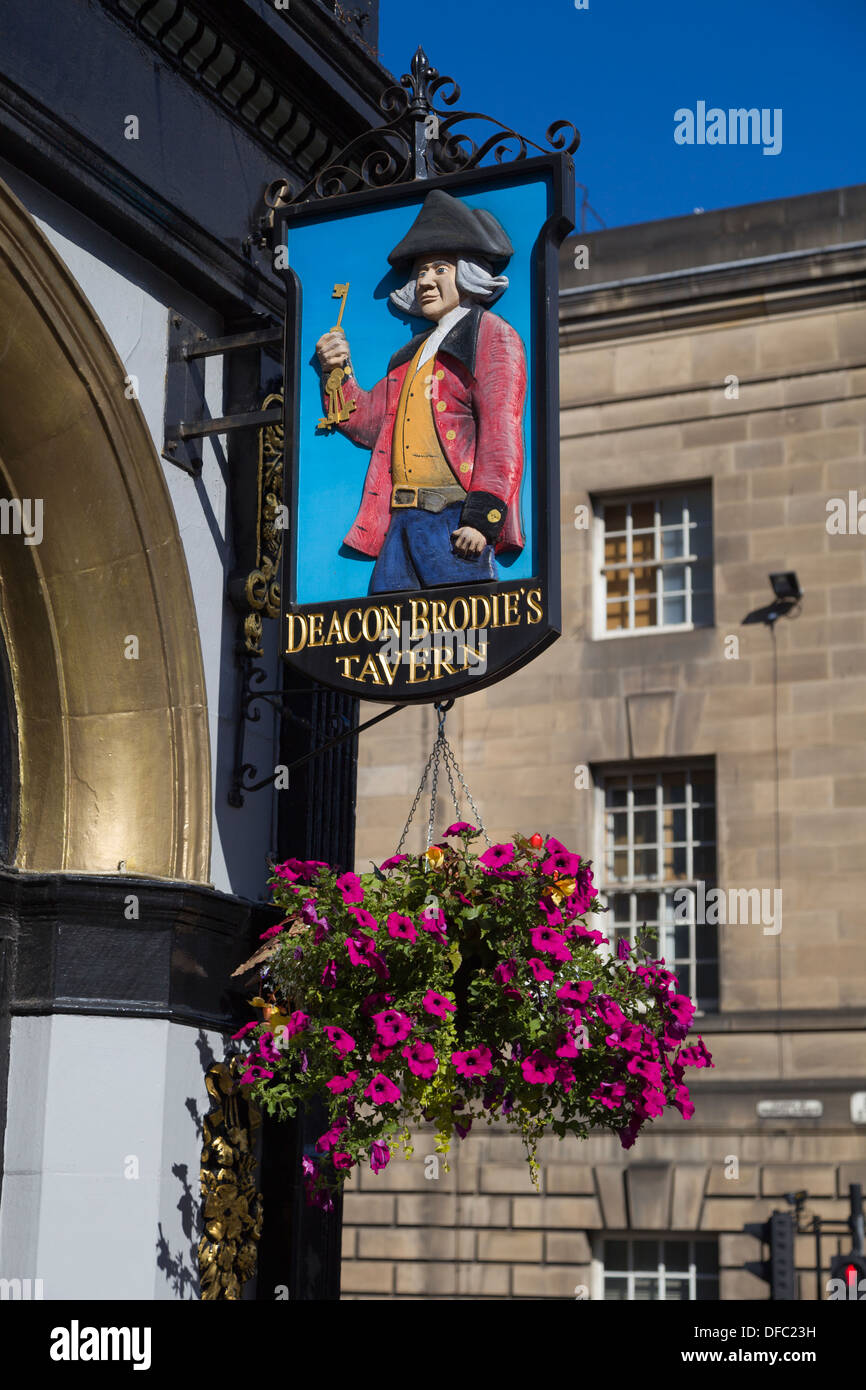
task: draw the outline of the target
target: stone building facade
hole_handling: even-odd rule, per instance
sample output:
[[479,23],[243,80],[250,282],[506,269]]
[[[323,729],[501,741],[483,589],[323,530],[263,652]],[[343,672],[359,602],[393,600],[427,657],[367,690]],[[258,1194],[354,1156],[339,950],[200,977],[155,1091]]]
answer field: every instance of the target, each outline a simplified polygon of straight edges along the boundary
[[[741,1228],[787,1206],[783,1194],[805,1189],[804,1215],[844,1221],[849,1182],[866,1182],[866,715],[866,309],[864,302],[866,187],[857,187],[577,236],[567,241],[561,261],[561,425],[564,628],[561,640],[518,675],[457,702],[447,730],[493,840],[541,829],[590,858],[610,909],[604,929],[628,940],[642,920],[658,922],[667,957],[698,1002],[696,1026],[713,1052],[715,1068],[689,1074],[696,1116],[652,1122],[627,1154],[612,1135],[543,1145],[540,1193],[531,1187],[519,1139],[492,1128],[465,1140],[448,1173],[425,1177],[426,1136],[418,1136],[414,1157],[355,1182],[344,1207],[344,1298],[766,1298],[768,1285],[742,1269],[761,1252]],[[392,854],[432,740],[434,713],[412,709],[362,736],[357,841],[358,867]],[[773,624],[742,620],[774,599],[767,576],[794,571],[804,598]],[[824,1240],[824,1279],[816,1277],[813,1236],[795,1241],[800,1298],[825,1297],[826,1261],[840,1236]],[[706,908],[719,889],[724,913]]]

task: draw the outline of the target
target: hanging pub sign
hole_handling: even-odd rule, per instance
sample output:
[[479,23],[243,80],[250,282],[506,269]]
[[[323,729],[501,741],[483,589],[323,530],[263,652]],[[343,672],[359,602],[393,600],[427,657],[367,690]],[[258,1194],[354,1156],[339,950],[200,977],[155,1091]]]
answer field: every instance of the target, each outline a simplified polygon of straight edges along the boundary
[[560,633],[557,278],[559,245],[572,226],[573,189],[570,159],[555,153],[521,161],[519,168],[484,168],[282,208],[275,239],[287,292],[285,435],[289,526],[283,553],[283,659],[321,683],[373,701],[429,702],[477,689],[515,671],[545,649]]

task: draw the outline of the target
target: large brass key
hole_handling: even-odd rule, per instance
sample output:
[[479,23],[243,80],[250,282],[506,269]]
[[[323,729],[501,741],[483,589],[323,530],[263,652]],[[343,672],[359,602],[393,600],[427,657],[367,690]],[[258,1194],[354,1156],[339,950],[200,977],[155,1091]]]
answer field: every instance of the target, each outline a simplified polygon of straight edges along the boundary
[[[342,384],[348,375],[344,367],[335,367],[329,374],[325,383],[325,390],[328,400],[328,415],[319,419],[318,428],[328,428],[338,423],[346,422],[351,414],[356,408],[356,403],[352,400],[346,402]],[[342,333],[341,322],[350,285],[348,281],[344,284],[335,284],[331,297],[342,300],[336,325],[329,331]]]

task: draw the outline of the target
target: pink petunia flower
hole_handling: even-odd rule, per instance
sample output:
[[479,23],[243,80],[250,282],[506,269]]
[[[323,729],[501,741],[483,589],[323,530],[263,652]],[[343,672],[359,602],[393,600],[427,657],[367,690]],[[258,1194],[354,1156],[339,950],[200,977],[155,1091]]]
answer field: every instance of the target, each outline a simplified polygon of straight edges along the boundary
[[468,831],[477,834],[477,828],[464,821],[459,821],[448,827],[444,832],[445,837],[456,836]]
[[575,878],[580,865],[580,857],[566,850],[557,850],[552,852],[542,864],[542,873],[557,878]]
[[310,1017],[298,1009],[288,1016],[288,1022],[284,1025],[286,1037],[292,1037],[304,1031],[310,1023]]
[[457,1007],[444,996],[432,990],[427,991],[422,1001],[423,1008],[429,1013],[440,1018],[445,1018],[449,1012],[454,1013]]
[[493,871],[505,868],[515,858],[515,847],[510,844],[496,844],[480,855],[478,862]]
[[557,998],[569,1004],[581,1005],[585,1003],[593,989],[593,981],[586,980],[575,983],[566,983],[556,990]]
[[388,1145],[378,1141],[374,1141],[371,1147],[370,1160],[371,1169],[375,1174],[386,1167],[390,1160],[390,1151]]
[[591,1098],[597,1100],[608,1109],[618,1109],[626,1095],[627,1089],[625,1082],[616,1081],[612,1083],[602,1082],[599,1088],[596,1092],[591,1093]]
[[288,924],[290,919],[285,920],[269,928],[260,935],[259,940],[267,940],[272,938],[282,932]]
[[688,1120],[692,1118],[695,1110],[694,1104],[691,1102],[688,1089],[685,1085],[677,1085],[675,1088],[675,1096],[671,1103],[675,1108],[679,1110],[684,1119]]
[[660,1115],[663,1111],[667,1102],[663,1092],[649,1085],[642,1091],[642,1104],[644,1112],[647,1117],[654,1117]]
[[360,878],[352,872],[347,872],[336,879],[336,886],[341,893],[345,904],[360,903],[364,898],[364,893]]
[[484,1046],[463,1051],[452,1052],[451,1060],[458,1074],[468,1076],[485,1076],[492,1068],[492,1056],[489,1048]]
[[445,944],[447,939],[445,931],[446,925],[444,914],[441,909],[434,911],[428,909],[419,916],[419,924],[423,930],[437,937],[440,942]]
[[370,1082],[364,1092],[365,1097],[380,1105],[397,1102],[400,1098],[400,1090],[388,1077],[379,1072]]
[[324,988],[335,989],[337,981],[336,978],[337,974],[336,959],[329,960],[322,973],[321,978],[321,983]]
[[525,1081],[537,1084],[551,1084],[555,1079],[557,1067],[555,1062],[540,1050],[536,1049],[529,1054],[521,1063],[521,1067]]
[[494,976],[499,983],[503,984],[507,984],[513,979],[517,972],[517,963],[516,958],[512,957],[507,960],[497,965],[494,970]]
[[354,1161],[349,1153],[344,1151],[334,1152],[332,1156],[334,1167],[337,1171],[348,1170],[354,1166]]
[[390,857],[379,866],[382,871],[386,871],[395,867],[409,858],[409,854],[399,854]]
[[376,918],[367,910],[356,906],[349,906],[348,911],[355,919],[358,925],[362,930],[369,931],[374,931],[378,930],[378,923]]
[[397,1010],[389,1009],[371,1016],[380,1040],[383,1044],[390,1047],[406,1038],[412,1030],[413,1020],[405,1014]]
[[425,1078],[433,1076],[438,1069],[438,1062],[432,1045],[424,1041],[417,1041],[402,1048],[402,1054],[407,1060],[410,1071],[415,1075]]
[[384,1063],[394,1050],[394,1046],[384,1046],[381,1042],[376,1042],[371,1045],[369,1054],[372,1061],[378,1065]]
[[357,1080],[359,1075],[359,1071],[350,1071],[345,1076],[335,1075],[324,1084],[333,1094],[340,1094],[352,1088]]
[[259,1026],[259,1020],[254,1020],[243,1025],[239,1031],[232,1035],[232,1040],[239,1040],[252,1030]]
[[390,938],[407,940],[413,943],[417,940],[416,928],[411,918],[397,913],[390,913],[387,919],[387,930]]
[[343,1056],[355,1049],[355,1039],[339,1026],[326,1026],[323,1031],[331,1042],[335,1051],[339,1056]]
[[548,953],[558,960],[563,962],[573,960],[572,954],[568,947],[562,934],[549,925],[539,925],[532,929],[530,933],[532,946],[535,951]]
[[348,1117],[344,1116],[334,1122],[331,1128],[318,1138],[315,1145],[317,1152],[326,1152],[334,1148],[340,1141],[340,1136],[349,1123]]
[[539,957],[532,957],[527,962],[529,967],[538,983],[542,983],[555,979],[555,974]]

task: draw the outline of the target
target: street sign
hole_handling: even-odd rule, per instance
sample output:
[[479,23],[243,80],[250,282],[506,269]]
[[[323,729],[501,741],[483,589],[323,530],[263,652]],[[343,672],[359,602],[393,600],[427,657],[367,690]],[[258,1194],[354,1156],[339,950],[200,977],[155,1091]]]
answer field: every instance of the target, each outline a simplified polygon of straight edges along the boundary
[[286,281],[286,459],[288,535],[283,551],[283,658],[321,683],[376,702],[432,702],[479,688],[515,671],[546,648],[560,633],[558,422],[558,246],[573,226],[573,173],[569,157],[554,153],[522,161],[517,169],[482,168],[283,207],[275,231],[275,263]]
[[757,1114],[759,1118],[820,1118],[823,1114],[823,1103],[817,1100],[791,1099],[789,1100],[766,1100],[757,1102]]

